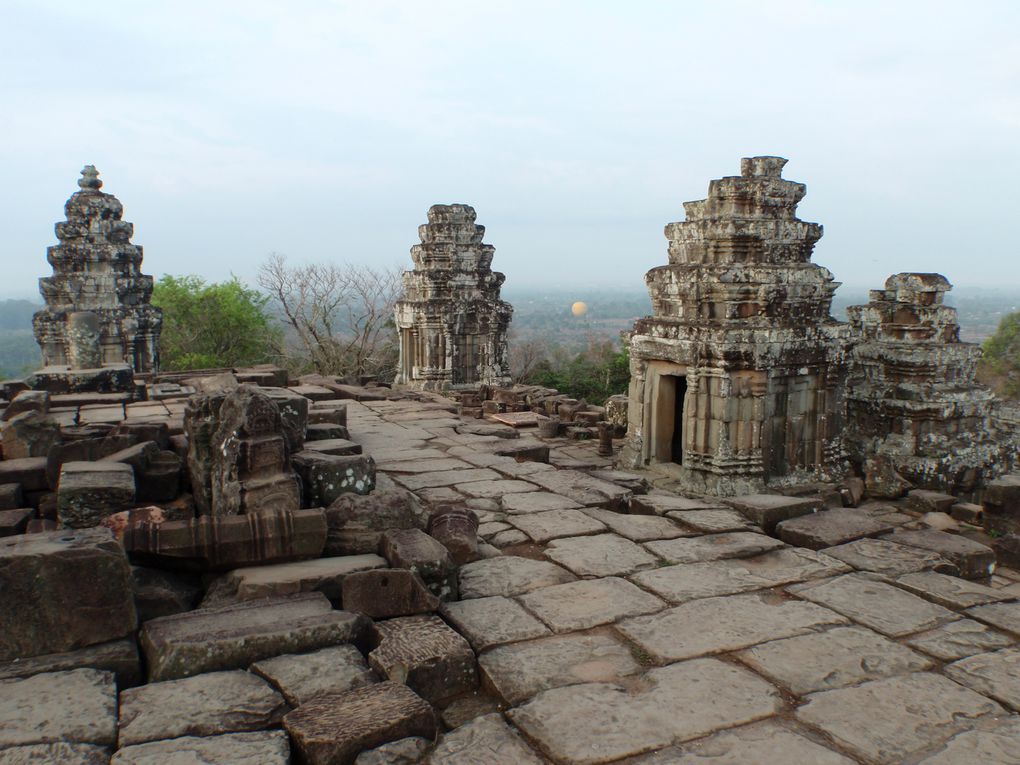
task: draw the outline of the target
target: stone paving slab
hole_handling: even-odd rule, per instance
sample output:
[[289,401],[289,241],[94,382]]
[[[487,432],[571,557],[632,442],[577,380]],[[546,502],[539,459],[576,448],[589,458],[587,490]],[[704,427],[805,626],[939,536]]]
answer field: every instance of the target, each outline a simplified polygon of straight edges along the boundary
[[772,533],[780,522],[819,511],[824,506],[818,497],[791,497],[783,495],[750,494],[721,499],[723,503],[741,512],[750,520],[768,533]]
[[711,500],[695,499],[673,495],[650,494],[646,495],[634,496],[630,503],[630,512],[636,514],[663,515],[672,512],[700,511],[726,508],[720,500]]
[[882,521],[863,511],[847,508],[841,508],[819,512],[784,521],[778,524],[776,530],[780,538],[789,544],[818,550],[850,542],[860,538],[877,536],[892,531],[893,526]]
[[[459,459],[444,457],[415,459],[405,452],[401,456],[407,455],[406,459],[377,461],[377,468],[387,472],[417,474],[430,473],[454,470],[472,469],[472,465]],[[442,451],[434,450],[438,454],[442,454]]]
[[619,682],[622,678],[640,673],[643,669],[634,658],[630,649],[611,634],[572,633],[501,646],[483,653],[479,658],[480,669],[489,683],[506,703],[516,706],[546,689],[568,685],[595,682]]
[[735,510],[719,508],[717,509],[674,510],[666,513],[666,517],[677,521],[686,526],[703,533],[719,533],[750,530],[761,532],[744,515]]
[[[33,744],[0,749],[0,765],[50,765],[54,763],[61,765],[110,765],[110,753],[107,747],[88,744],[53,742],[54,743]],[[119,765],[131,765],[133,764],[120,761]],[[114,765],[118,765],[118,761],[114,760]]]
[[930,756],[918,761],[918,765],[1020,765],[1020,751],[1017,746],[1020,736],[1020,718],[1012,716],[988,725],[983,725],[978,729],[957,734]]
[[631,765],[856,765],[855,761],[829,749],[773,721],[771,720],[721,732],[692,743],[666,749],[656,753],[642,756],[631,761]]
[[998,603],[972,607],[965,611],[966,615],[1016,635],[1020,635],[1020,602],[1010,602],[1006,603]]
[[606,530],[605,525],[577,509],[568,509],[521,515],[508,516],[507,520],[537,543],[547,542],[555,538],[598,533]]
[[36,675],[26,678],[0,681],[0,748],[13,746],[59,742],[111,745],[115,742],[117,721],[117,692],[113,673],[89,669],[77,669]]
[[458,484],[480,481],[495,480],[500,478],[499,474],[485,468],[473,468],[411,474],[400,474],[393,476],[394,480],[405,488],[412,491],[429,488],[452,487]]
[[517,494],[511,494],[502,498],[501,503],[503,511],[512,514],[525,514],[556,510],[571,509],[577,509],[583,507],[580,503],[562,495],[540,491]]
[[761,594],[757,593],[695,600],[655,614],[623,620],[616,626],[622,635],[636,644],[658,664],[746,648],[756,644],[812,632],[831,625],[847,624],[848,620],[835,612],[812,603],[785,599],[773,593]]
[[478,498],[497,498],[516,493],[524,493],[537,491],[538,487],[533,484],[521,480],[500,479],[494,480],[473,482],[464,484],[457,484],[456,489],[466,496]]
[[492,596],[443,604],[441,611],[442,616],[459,632],[466,637],[476,652],[501,644],[536,638],[552,634],[545,625],[522,608],[517,602],[502,596]]
[[658,556],[671,563],[692,563],[731,558],[750,557],[785,547],[785,543],[762,534],[749,532],[726,533],[648,542],[644,546]]
[[961,617],[953,612],[902,590],[890,584],[859,574],[848,574],[823,582],[811,582],[789,586],[787,590],[797,596],[825,606],[883,634],[892,637],[899,637],[933,628]]
[[509,713],[511,720],[553,760],[564,765],[584,765],[607,762],[639,754],[773,715],[782,708],[782,701],[776,689],[749,671],[711,659],[701,659],[652,670],[645,674],[647,690],[629,693],[615,684],[593,683],[556,688],[542,692],[533,700]]
[[320,694],[342,692],[376,682],[380,679],[368,666],[363,656],[357,648],[351,645],[340,645],[305,654],[289,654],[260,661],[250,666],[250,671],[270,682],[284,697],[292,707],[297,707]]
[[504,721],[500,714],[489,714],[477,718],[444,736],[428,758],[427,765],[543,765],[544,761]]
[[969,619],[961,619],[940,626],[932,630],[908,637],[904,643],[943,661],[950,661],[1012,645],[1015,639],[994,630],[979,622]]
[[677,604],[701,598],[740,593],[845,573],[850,569],[840,562],[809,550],[796,548],[785,548],[752,558],[734,559],[670,566],[636,574],[631,577],[633,581],[673,604]]
[[203,737],[188,736],[125,747],[117,751],[109,765],[184,765],[190,763],[205,765],[287,765],[291,762],[289,741],[285,732],[278,730],[227,734]]
[[1020,711],[1020,648],[1014,647],[993,652],[975,655],[956,661],[945,668],[946,675],[960,683],[996,700],[1016,711]]
[[499,556],[462,565],[459,570],[459,587],[461,600],[498,595],[509,597],[522,594],[545,587],[567,583],[575,580],[574,575],[554,563],[513,556]]
[[547,557],[580,577],[624,576],[645,569],[654,567],[659,563],[659,559],[637,544],[621,536],[614,534],[600,534],[592,536],[574,537],[552,540],[544,553]]
[[598,508],[586,508],[584,512],[604,524],[615,533],[634,542],[643,542],[689,536],[696,533],[679,525],[668,518],[650,515],[642,515],[626,514]]
[[570,498],[584,505],[604,507],[608,509],[625,509],[632,496],[630,491],[611,483],[594,478],[585,473],[573,470],[559,470],[535,473],[529,476],[529,480],[550,491]]
[[961,609],[1009,599],[1010,595],[1001,593],[995,589],[958,577],[929,571],[903,575],[896,580],[897,585],[947,608]]
[[640,589],[630,582],[616,577],[608,577],[601,579],[580,581],[548,587],[531,592],[520,597],[520,602],[554,631],[560,633],[586,629],[609,623],[625,617],[651,613],[665,607],[665,603],[658,598]]
[[738,658],[763,675],[799,695],[857,684],[864,681],[929,669],[933,661],[868,629],[854,627],[836,627],[829,630],[760,644],[737,654]]
[[959,575],[965,578],[972,579],[987,577],[994,573],[996,564],[996,556],[991,548],[968,538],[933,529],[907,530],[899,530],[884,537],[889,541],[906,546],[930,551],[949,561],[959,569]]
[[880,763],[897,763],[972,727],[978,718],[1004,715],[1006,711],[998,704],[940,675],[928,672],[867,682],[858,686],[812,694],[805,705],[796,710],[796,718],[832,737],[835,742],[869,761]]
[[935,553],[927,550],[899,545],[885,540],[866,538],[842,545],[826,548],[821,551],[827,555],[837,558],[858,570],[893,576],[927,570],[953,575],[959,574],[956,566]]

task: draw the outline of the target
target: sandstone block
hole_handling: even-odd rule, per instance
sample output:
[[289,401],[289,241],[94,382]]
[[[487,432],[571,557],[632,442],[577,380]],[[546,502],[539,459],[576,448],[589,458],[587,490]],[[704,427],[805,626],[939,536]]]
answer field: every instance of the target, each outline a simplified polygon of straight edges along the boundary
[[1006,603],[995,603],[972,607],[966,610],[966,615],[1016,635],[1020,635],[1020,602],[1008,602]]
[[867,493],[873,498],[888,499],[897,499],[907,493],[914,486],[898,473],[889,458],[881,457],[866,460],[864,469],[865,473],[864,479]]
[[939,492],[920,489],[909,490],[904,504],[909,508],[922,513],[948,513],[954,504],[958,501],[955,496]]
[[921,765],[955,765],[959,763],[982,763],[982,765],[1012,765],[1016,760],[1016,742],[1020,736],[1020,720],[1015,716],[1010,716],[994,725],[984,726],[980,729],[961,732],[953,737],[937,752],[921,761]]
[[293,463],[301,479],[303,488],[303,504],[307,507],[325,507],[330,505],[345,493],[368,494],[375,488],[375,461],[368,455],[342,455],[328,454],[307,449],[293,456]]
[[284,654],[305,652],[362,639],[368,623],[361,615],[333,610],[323,594],[309,593],[282,598],[253,601],[240,604],[199,610],[153,620],[144,624],[140,642],[147,661],[150,682],[180,678],[212,671],[245,668],[256,661]]
[[1008,599],[1012,596],[989,587],[956,577],[929,571],[903,575],[896,580],[896,584],[935,603],[946,607],[960,610],[974,606]]
[[125,688],[140,684],[143,678],[137,645],[133,637],[123,639],[66,652],[42,655],[29,658],[22,658],[0,665],[0,679],[27,677],[38,674],[66,671],[87,668],[114,673],[119,688]]
[[553,471],[535,473],[529,476],[528,480],[550,491],[567,497],[586,506],[597,506],[612,510],[624,511],[628,506],[633,496],[631,491],[609,482],[596,479],[583,472],[572,470],[557,470]]
[[916,530],[914,531],[898,531],[885,537],[889,541],[902,545],[930,551],[949,561],[958,568],[960,577],[971,579],[988,577],[994,572],[996,561],[995,553],[990,547],[965,537],[935,530]]
[[83,743],[99,745],[111,745],[115,742],[117,721],[117,695],[113,674],[92,669],[78,669],[41,674],[22,679],[0,680],[0,752],[5,747],[54,742]]
[[439,599],[428,591],[418,574],[406,569],[379,569],[348,574],[342,581],[342,601],[345,609],[377,619],[406,616],[434,611],[439,607]]
[[725,504],[737,510],[769,534],[773,533],[778,523],[794,518],[817,512],[823,509],[823,504],[818,498],[808,497],[804,498],[762,494],[752,494],[722,499]]
[[982,503],[984,511],[984,524],[987,529],[1004,533],[1020,533],[1020,474],[1012,474],[987,482],[982,498]]
[[124,637],[136,628],[136,614],[130,589],[130,569],[122,547],[105,529],[56,531],[0,538],[0,585],[4,606],[0,610],[0,661],[67,651]]
[[325,510],[329,533],[324,550],[326,555],[352,555],[378,552],[383,532],[392,529],[424,528],[425,512],[421,503],[415,495],[403,489],[380,489],[368,495],[344,494]]
[[975,655],[955,662],[945,668],[946,674],[961,684],[998,701],[1015,711],[1020,711],[1020,648],[1014,647],[993,652]]
[[510,597],[541,588],[573,581],[575,577],[564,569],[552,563],[514,556],[500,556],[473,562],[461,567],[459,571],[459,586],[461,598],[465,599],[498,595]]
[[395,529],[385,531],[381,537],[380,551],[391,567],[408,569],[418,574],[431,592],[442,600],[456,599],[458,591],[456,567],[447,548],[435,539],[417,528]]
[[962,619],[944,624],[934,629],[908,637],[904,642],[914,648],[943,661],[952,661],[976,654],[994,650],[1012,645],[1015,639],[990,629],[986,626],[970,619]]
[[691,563],[728,558],[750,557],[783,548],[785,543],[762,534],[745,531],[648,542],[644,546],[666,561],[673,563]]
[[60,765],[109,765],[110,759],[109,748],[90,744],[77,744],[60,742],[10,747],[5,749],[0,749],[0,765],[47,765],[51,763],[60,763]]
[[[722,502],[717,500],[694,499],[680,496],[654,494],[656,495],[638,496],[632,497],[629,506],[630,513],[645,515],[664,515],[671,512],[684,512],[708,510],[724,509]],[[735,529],[722,529],[726,530],[737,530]],[[746,525],[745,521],[742,525]]]
[[552,540],[545,552],[545,556],[580,577],[624,576],[637,571],[654,567],[660,561],[638,544],[615,534],[599,534],[597,535]]
[[1003,566],[1007,566],[1016,569],[1020,569],[1020,534],[1007,534],[993,540],[992,548],[996,556],[997,563]]
[[520,602],[555,632],[560,633],[585,629],[613,622],[624,617],[655,612],[666,606],[660,599],[643,591],[628,581],[614,577],[580,581],[543,588],[527,593],[520,598]]
[[441,613],[460,633],[466,637],[476,651],[480,652],[492,646],[550,635],[548,628],[514,601],[500,596],[494,596],[444,604]]
[[362,752],[355,761],[355,765],[420,765],[425,754],[431,746],[432,742],[418,736],[412,736],[388,743]]
[[[309,448],[316,448],[312,445],[319,441],[329,440],[336,441],[349,439],[350,435],[347,426],[333,423],[317,423],[307,426],[307,440],[309,444]],[[362,453],[360,451],[351,453]]]
[[[363,449],[362,445],[349,440],[344,437],[327,438],[311,440],[305,444],[305,449],[332,455],[359,455],[363,453]],[[310,426],[310,428],[318,427],[320,426]],[[346,431],[346,427],[342,430]]]
[[19,484],[24,492],[35,491],[45,491],[47,487],[46,469],[47,461],[46,457],[32,457],[17,459],[5,459],[0,462],[0,484]]
[[3,424],[2,433],[3,454],[6,459],[18,459],[36,457],[46,457],[51,447],[60,441],[60,426],[55,418],[37,411],[25,411],[10,418]]
[[478,683],[475,655],[467,641],[435,615],[405,617],[378,622],[373,627],[378,645],[368,656],[369,665],[385,678],[404,683],[424,699],[433,702],[445,700],[475,688]]
[[504,722],[502,716],[497,713],[481,716],[444,735],[428,758],[429,765],[543,765],[544,761]]
[[159,741],[125,747],[115,753],[109,765],[167,765],[171,763],[200,763],[204,765],[291,765],[289,741],[285,732],[275,730],[269,731],[234,733],[201,737],[185,736],[165,741]]
[[607,526],[577,509],[566,509],[510,516],[507,521],[526,534],[537,543],[544,543],[556,538],[589,534],[605,531]]
[[377,682],[379,678],[368,666],[360,651],[354,645],[339,645],[304,654],[279,656],[256,662],[249,670],[269,681],[284,697],[292,707],[298,707],[319,695],[342,692]]
[[57,490],[58,516],[62,525],[72,528],[83,528],[98,525],[103,517],[129,508],[135,501],[135,479],[130,465],[110,462],[68,462],[62,466]]
[[23,507],[23,493],[21,485],[17,483],[0,484],[0,511],[14,510]]
[[437,722],[431,706],[405,685],[391,682],[383,682],[343,693],[320,696],[284,716],[284,725],[299,755],[310,765],[351,765],[360,752],[388,742],[414,736],[432,739],[437,733]]
[[586,508],[584,512],[604,524],[612,531],[620,536],[635,542],[643,542],[688,536],[692,533],[669,518],[652,515],[639,515],[619,513],[598,508]]
[[4,510],[0,511],[0,537],[12,536],[26,533],[27,528],[29,521],[33,519],[35,512],[30,508]]
[[789,544],[818,550],[843,544],[866,537],[873,537],[893,531],[893,527],[864,512],[848,509],[836,509],[819,512],[780,522],[775,529],[780,539]]
[[952,575],[959,574],[957,566],[935,553],[924,549],[904,546],[882,539],[863,538],[856,541],[821,550],[825,555],[840,560],[858,570],[891,576],[897,576],[917,571],[930,570]]
[[237,670],[196,675],[182,679],[152,683],[121,692],[118,742],[121,747],[183,736],[209,736],[268,728],[281,720],[287,708],[284,699],[262,679],[248,672]]
[[22,413],[30,411],[35,411],[46,415],[50,409],[50,393],[46,391],[22,390],[13,396],[8,406],[0,416],[0,422],[5,422]]

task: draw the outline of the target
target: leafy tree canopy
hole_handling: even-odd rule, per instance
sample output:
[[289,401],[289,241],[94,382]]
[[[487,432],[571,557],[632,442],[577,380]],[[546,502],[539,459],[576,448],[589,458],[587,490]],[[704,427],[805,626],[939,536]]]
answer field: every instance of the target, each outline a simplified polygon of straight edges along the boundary
[[279,345],[281,334],[266,309],[269,298],[257,290],[248,287],[235,277],[220,283],[207,283],[196,275],[175,276],[165,275],[155,285],[151,302],[164,310],[164,320],[160,344],[161,367],[166,370],[181,370],[241,366],[267,362],[272,358]]
[[1020,398],[1020,312],[1016,312],[1003,317],[995,334],[984,342],[983,347],[984,354],[981,365],[980,378],[993,387],[1002,395],[1013,398]]

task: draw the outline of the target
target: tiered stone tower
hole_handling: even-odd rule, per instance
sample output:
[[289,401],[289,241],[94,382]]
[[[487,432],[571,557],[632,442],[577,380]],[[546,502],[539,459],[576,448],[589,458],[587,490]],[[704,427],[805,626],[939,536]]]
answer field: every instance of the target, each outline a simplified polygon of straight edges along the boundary
[[[40,290],[47,307],[34,315],[34,334],[42,350],[44,367],[70,367],[75,369],[126,364],[136,372],[158,372],[158,345],[163,312],[150,304],[154,280],[140,272],[143,248],[130,243],[134,225],[122,220],[123,206],[115,196],[100,191],[102,183],[94,166],[87,165],[78,182],[81,190],[71,196],[65,206],[66,221],[57,223],[55,227],[60,244],[48,248],[47,256],[55,274],[40,279]],[[96,332],[98,336],[98,349],[93,349]]]
[[944,304],[945,293],[953,287],[943,275],[931,273],[899,273],[888,278],[884,290],[871,290],[869,303],[847,309],[856,340],[847,390],[847,446],[852,460],[863,464],[868,458],[887,458],[895,470],[915,486],[961,494],[969,492],[1008,467],[1016,449],[1013,432],[996,433],[992,392],[975,381],[975,369],[981,353],[978,345],[960,341],[956,309]]
[[661,462],[691,490],[724,495],[760,490],[763,486],[840,476],[845,466],[840,436],[842,397],[849,328],[830,316],[831,299],[837,284],[828,270],[810,262],[813,247],[823,233],[820,225],[799,220],[794,213],[807,187],[780,177],[787,160],[776,157],[743,158],[740,175],[711,181],[707,199],[685,203],[686,221],[666,225],[670,264],[652,269],[646,276],[655,315],[637,321],[630,339],[631,374],[628,435],[621,461],[634,467]]
[[485,227],[475,224],[476,214],[472,207],[463,204],[433,205],[428,212],[428,223],[419,227],[420,244],[410,248],[415,268],[403,274],[404,294],[395,309],[395,319],[400,335],[400,358],[395,383],[430,390],[439,390],[453,386],[485,384],[505,385],[510,383],[507,359],[507,332],[513,308],[499,297],[505,276],[490,269],[495,247],[482,243]]

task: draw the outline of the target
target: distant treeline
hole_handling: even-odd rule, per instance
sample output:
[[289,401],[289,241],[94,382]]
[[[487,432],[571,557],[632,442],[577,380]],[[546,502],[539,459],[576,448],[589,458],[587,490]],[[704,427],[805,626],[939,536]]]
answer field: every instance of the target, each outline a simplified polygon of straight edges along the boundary
[[42,308],[42,304],[31,301],[20,299],[0,300],[0,330],[32,330],[32,317],[34,313]]

